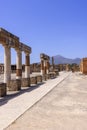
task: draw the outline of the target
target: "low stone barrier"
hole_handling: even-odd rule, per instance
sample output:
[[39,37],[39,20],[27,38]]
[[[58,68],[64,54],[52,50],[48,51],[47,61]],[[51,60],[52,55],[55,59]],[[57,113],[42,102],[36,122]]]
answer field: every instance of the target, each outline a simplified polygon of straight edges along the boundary
[[16,91],[21,90],[21,80],[19,79],[15,79],[17,80],[10,80],[10,81],[7,85],[7,87],[9,91]]
[[0,83],[0,97],[6,96],[7,91],[6,88],[6,84],[4,83]]
[[30,78],[22,78],[21,82],[21,86],[24,87],[29,87],[30,85]]
[[34,77],[30,77],[30,84],[37,84],[37,77],[35,75]]

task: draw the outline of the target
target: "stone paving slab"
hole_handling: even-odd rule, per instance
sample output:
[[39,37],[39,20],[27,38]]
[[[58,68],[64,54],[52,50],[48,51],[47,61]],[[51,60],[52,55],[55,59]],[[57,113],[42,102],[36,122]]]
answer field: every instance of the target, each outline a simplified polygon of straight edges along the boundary
[[50,80],[47,81],[43,84],[38,87],[35,87],[37,88],[32,90],[34,91],[28,91],[28,89],[24,92],[26,93],[23,93],[20,95],[9,100],[6,100],[6,103],[4,100],[4,103],[0,102],[0,130],[4,130],[7,127],[19,117],[26,111],[31,107],[43,97],[49,92],[58,84],[63,81],[66,77],[70,75],[71,72],[63,72],[65,73],[60,73],[60,77],[59,75],[57,78]]

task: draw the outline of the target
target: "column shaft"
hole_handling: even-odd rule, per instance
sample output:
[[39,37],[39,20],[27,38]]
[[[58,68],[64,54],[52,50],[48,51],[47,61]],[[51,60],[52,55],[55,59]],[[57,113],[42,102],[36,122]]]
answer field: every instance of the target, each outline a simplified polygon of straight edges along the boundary
[[9,83],[9,82],[11,79],[11,51],[10,47],[6,46],[4,48],[5,52],[4,50],[4,83]]
[[29,78],[30,76],[30,57],[28,53],[25,53],[25,78]]
[[41,59],[41,75],[45,74],[44,73],[44,60]]
[[47,61],[46,64],[46,71],[48,75],[49,72],[49,61]]
[[21,79],[22,75],[22,52],[20,50],[16,50],[17,52],[16,65],[16,79]]
[[46,69],[47,70],[46,62],[48,61],[44,60],[44,74],[48,74],[47,73]]

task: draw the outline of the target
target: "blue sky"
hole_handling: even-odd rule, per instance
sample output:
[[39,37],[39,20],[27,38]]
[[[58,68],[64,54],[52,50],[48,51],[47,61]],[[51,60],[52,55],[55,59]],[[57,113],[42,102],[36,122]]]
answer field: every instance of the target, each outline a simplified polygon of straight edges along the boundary
[[[0,0],[0,27],[4,28],[7,30],[20,37],[20,41],[32,47],[31,62],[31,63],[40,61],[40,53],[45,53],[49,55],[49,56],[53,56],[59,54],[65,57],[72,58],[81,57],[79,58],[86,57],[87,55],[87,0]],[[3,57],[4,50],[2,46],[0,44],[0,62],[2,62],[4,58]],[[15,63],[16,53],[12,48],[11,54],[12,52],[12,63]],[[24,53],[23,55],[23,63],[24,61]]]

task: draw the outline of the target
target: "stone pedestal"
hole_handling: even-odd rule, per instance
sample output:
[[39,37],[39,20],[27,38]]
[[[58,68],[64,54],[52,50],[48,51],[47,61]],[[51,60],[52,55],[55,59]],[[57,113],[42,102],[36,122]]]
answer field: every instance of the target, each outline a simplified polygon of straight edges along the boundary
[[21,90],[21,80],[19,79],[15,79],[17,80],[10,80],[10,81],[7,85],[8,90],[11,91],[17,91]]
[[50,72],[49,75],[50,79],[56,78],[56,76],[55,72]]
[[43,78],[43,81],[46,81],[47,79],[47,75],[45,73],[42,78]]
[[6,88],[6,84],[4,83],[0,83],[0,97],[6,96],[7,91]]
[[21,86],[24,87],[29,87],[30,85],[30,78],[22,78],[21,82]]
[[58,70],[54,70],[54,71],[57,77],[58,75],[59,77],[59,71]]
[[37,84],[37,77],[30,77],[30,84]]
[[37,83],[42,82],[42,76],[40,75],[38,76],[37,77]]

